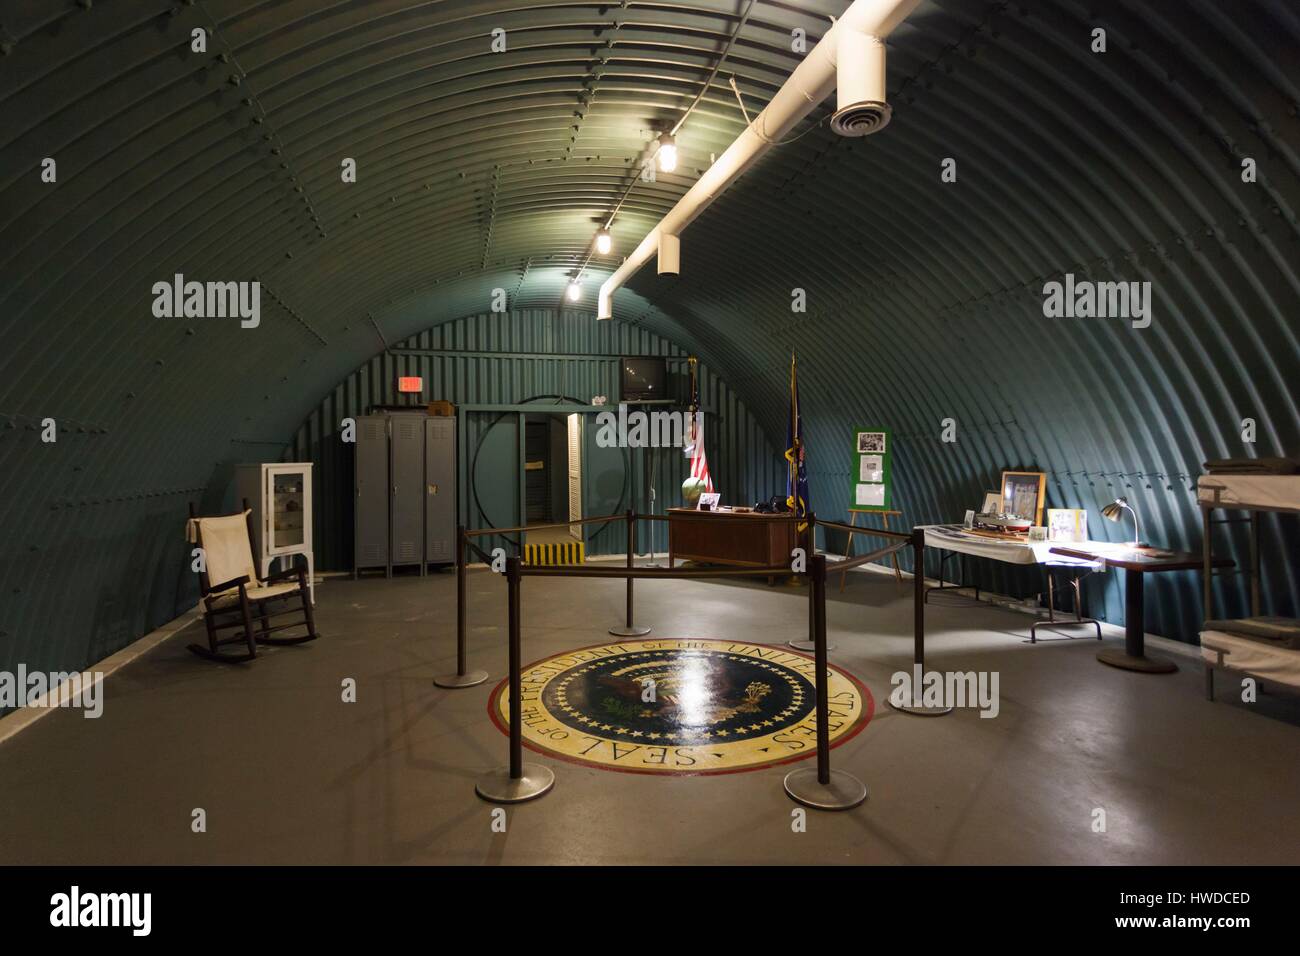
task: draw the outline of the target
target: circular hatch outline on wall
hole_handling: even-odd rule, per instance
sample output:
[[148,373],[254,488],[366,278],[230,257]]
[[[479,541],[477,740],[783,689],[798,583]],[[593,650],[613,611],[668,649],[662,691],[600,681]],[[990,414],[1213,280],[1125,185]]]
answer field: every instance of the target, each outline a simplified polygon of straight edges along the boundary
[[[521,668],[523,745],[534,752],[578,765],[619,772],[666,776],[712,775],[755,771],[815,757],[815,658],[782,646],[699,638],[633,639],[588,645],[539,659]],[[832,750],[862,732],[874,714],[874,699],[862,681],[844,669],[828,663]],[[707,672],[707,679],[723,688],[722,695],[696,695],[685,704],[674,692],[670,673],[662,699],[645,705],[639,693],[643,675],[682,670],[683,666]],[[508,735],[508,676],[493,688],[488,701],[489,717],[502,733]],[[677,716],[685,707],[695,718],[666,723],[661,711]],[[682,728],[675,733],[659,732],[675,726]],[[593,691],[603,695],[594,702]]]

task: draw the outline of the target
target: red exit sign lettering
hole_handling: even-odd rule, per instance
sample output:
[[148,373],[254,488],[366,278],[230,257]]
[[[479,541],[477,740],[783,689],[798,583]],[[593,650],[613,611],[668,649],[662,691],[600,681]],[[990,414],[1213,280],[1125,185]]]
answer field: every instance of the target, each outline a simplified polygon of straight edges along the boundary
[[397,391],[400,393],[419,393],[423,391],[423,379],[419,376],[402,376],[397,379]]

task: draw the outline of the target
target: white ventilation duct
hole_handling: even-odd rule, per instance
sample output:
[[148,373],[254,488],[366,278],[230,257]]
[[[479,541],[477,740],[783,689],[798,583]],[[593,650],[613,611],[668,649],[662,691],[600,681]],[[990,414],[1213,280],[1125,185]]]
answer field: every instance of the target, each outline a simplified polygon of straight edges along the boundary
[[863,136],[877,132],[889,123],[893,110],[886,101],[886,75],[885,44],[880,37],[847,29],[837,37],[837,109],[831,120],[831,128],[842,136]]
[[843,135],[865,135],[882,129],[890,119],[890,109],[885,100],[885,73],[884,40],[919,4],[921,0],[855,0],[798,66],[768,104],[635,249],[602,286],[599,293],[598,319],[612,319],[612,295],[654,255],[661,255],[660,272],[665,272],[661,236],[670,237],[672,272],[678,271],[680,234],[719,194],[786,135],[838,86],[840,90],[832,126]]
[[680,271],[680,239],[677,235],[659,231],[658,236],[658,275],[678,275]]

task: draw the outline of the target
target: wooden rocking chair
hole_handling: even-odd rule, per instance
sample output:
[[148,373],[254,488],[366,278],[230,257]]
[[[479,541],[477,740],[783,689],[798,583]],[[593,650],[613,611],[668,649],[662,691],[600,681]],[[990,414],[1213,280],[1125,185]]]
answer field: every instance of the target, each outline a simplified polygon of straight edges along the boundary
[[[204,568],[199,575],[209,645],[188,644],[188,650],[206,659],[231,663],[247,662],[256,658],[257,644],[280,645],[300,644],[317,638],[306,572],[301,566],[259,577],[255,561],[250,505],[245,498],[242,513],[213,517],[198,517],[191,502],[187,538],[204,552]],[[221,646],[242,643],[247,647],[245,653],[222,653]],[[306,634],[287,637],[270,636],[293,628],[305,628]],[[219,631],[236,629],[243,633],[219,638]]]

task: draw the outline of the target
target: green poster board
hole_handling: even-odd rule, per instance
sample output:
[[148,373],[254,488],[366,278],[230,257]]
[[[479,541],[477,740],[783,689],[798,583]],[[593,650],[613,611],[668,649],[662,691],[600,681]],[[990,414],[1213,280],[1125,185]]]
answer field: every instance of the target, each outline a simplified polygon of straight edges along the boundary
[[853,443],[851,484],[848,512],[873,512],[892,511],[892,468],[891,463],[893,447],[892,434],[889,429],[876,427],[861,427],[853,431]]

